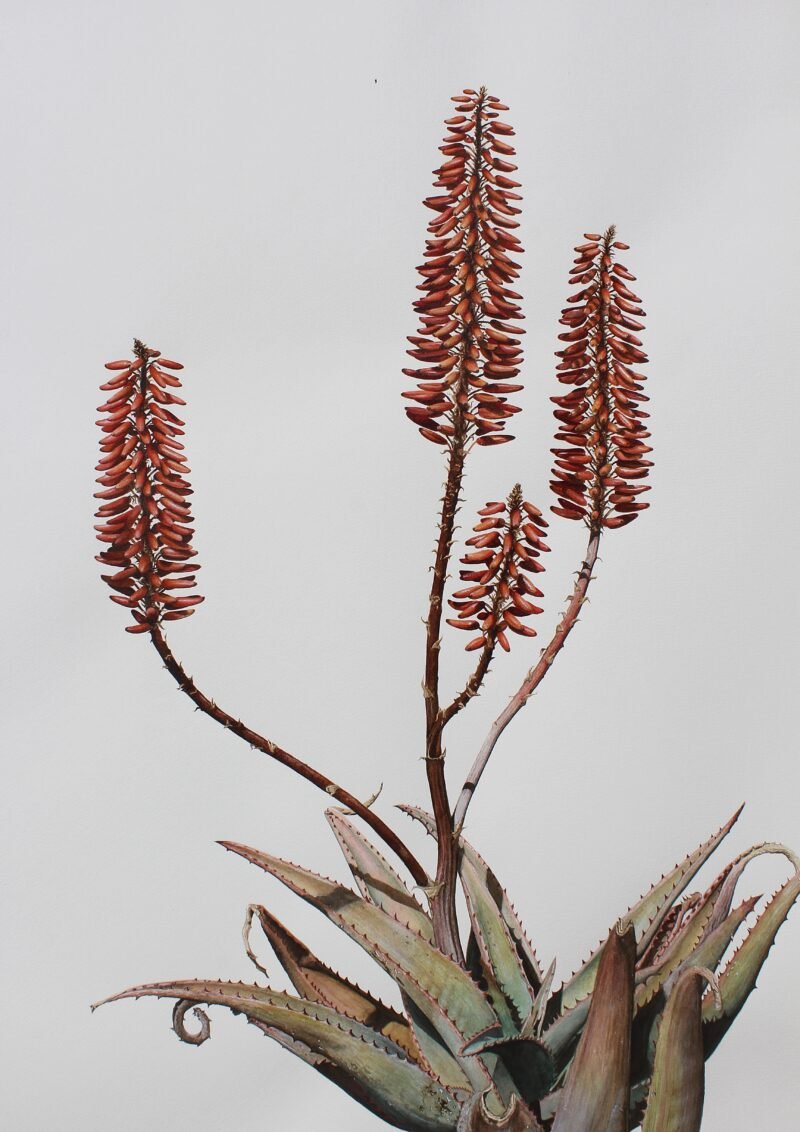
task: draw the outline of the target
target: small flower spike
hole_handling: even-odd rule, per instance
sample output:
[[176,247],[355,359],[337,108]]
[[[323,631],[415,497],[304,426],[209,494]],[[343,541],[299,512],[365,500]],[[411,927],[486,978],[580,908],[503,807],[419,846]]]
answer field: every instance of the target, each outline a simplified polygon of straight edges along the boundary
[[193,493],[186,476],[189,470],[180,439],[183,423],[169,406],[186,404],[176,393],[181,384],[175,373],[183,368],[180,363],[167,359],[135,340],[135,360],[112,361],[105,366],[113,375],[100,387],[109,397],[97,410],[104,415],[97,423],[102,431],[97,498],[101,501],[97,514],[96,536],[106,546],[96,559],[115,571],[101,576],[113,591],[110,600],[130,610],[135,623],[126,627],[129,633],[147,633],[160,622],[182,619],[192,614],[203,598],[192,591],[199,564],[194,561],[192,518],[188,497]]
[[410,337],[410,353],[423,367],[403,369],[404,374],[417,380],[417,387],[402,394],[414,404],[405,410],[426,440],[459,448],[473,440],[483,446],[501,444],[514,438],[504,432],[506,421],[520,410],[508,402],[507,395],[523,388],[515,382],[522,358],[519,336],[524,332],[511,321],[524,318],[518,303],[521,296],[509,286],[517,279],[520,265],[512,258],[523,250],[514,231],[518,225],[519,183],[507,176],[517,168],[507,159],[516,152],[508,141],[515,131],[498,116],[508,108],[483,88],[454,97],[457,113],[446,121],[448,132],[440,148],[445,160],[436,172],[435,186],[444,191],[423,202],[437,214],[430,224],[424,263],[418,268],[423,280],[417,287],[424,295],[413,304],[420,317],[419,334]]
[[565,446],[551,449],[556,458],[551,487],[559,500],[552,512],[569,519],[583,519],[592,530],[619,527],[631,522],[648,505],[640,496],[650,488],[642,483],[653,463],[645,458],[652,450],[646,443],[650,436],[644,422],[649,416],[640,406],[649,399],[643,393],[644,375],[632,368],[648,361],[637,333],[643,328],[640,300],[627,285],[636,278],[615,259],[615,252],[627,250],[628,245],[616,240],[613,226],[603,235],[586,233],[570,276],[570,285],[581,288],[569,297],[560,321],[568,329],[558,337],[565,346],[555,355],[561,359],[556,369],[559,382],[573,388],[563,395],[552,397],[559,426],[555,440]]
[[530,598],[541,598],[543,594],[528,576],[545,570],[539,556],[550,549],[543,540],[547,522],[535,506],[523,500],[519,483],[514,488],[505,502],[491,502],[478,512],[480,518],[466,544],[473,548],[460,560],[468,568],[460,572],[461,579],[472,584],[458,591],[448,602],[458,616],[446,620],[448,624],[460,629],[480,632],[466,646],[467,651],[493,647],[496,640],[506,652],[511,649],[506,630],[531,638],[537,632],[523,620],[542,611]]

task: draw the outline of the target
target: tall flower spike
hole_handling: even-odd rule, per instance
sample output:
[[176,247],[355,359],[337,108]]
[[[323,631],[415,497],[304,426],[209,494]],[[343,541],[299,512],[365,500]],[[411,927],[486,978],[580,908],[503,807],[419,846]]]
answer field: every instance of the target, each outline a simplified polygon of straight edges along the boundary
[[134,340],[135,360],[112,361],[105,366],[114,375],[100,388],[110,396],[97,410],[105,415],[97,422],[102,431],[97,498],[102,501],[97,512],[97,538],[107,546],[96,559],[116,572],[101,576],[113,591],[110,599],[131,611],[135,624],[127,626],[128,633],[147,633],[160,622],[177,620],[190,615],[203,598],[192,592],[199,564],[194,561],[192,517],[187,497],[193,493],[185,474],[189,471],[180,439],[183,423],[168,406],[186,404],[175,392],[181,384],[175,373],[184,367]]
[[467,651],[493,647],[496,640],[506,652],[511,648],[505,630],[527,637],[535,636],[537,632],[522,620],[543,611],[528,598],[544,596],[527,575],[545,570],[539,556],[550,549],[542,539],[547,523],[535,506],[523,500],[521,486],[517,484],[505,502],[490,502],[478,512],[480,518],[466,544],[474,548],[460,560],[468,568],[460,572],[461,579],[473,584],[456,592],[448,604],[457,612],[457,617],[447,619],[447,623],[459,629],[481,631],[466,646]]
[[568,393],[550,398],[556,405],[555,416],[560,425],[555,440],[566,446],[551,449],[556,458],[551,487],[559,501],[551,510],[564,518],[584,519],[591,530],[624,526],[649,505],[639,497],[650,488],[639,482],[646,477],[652,462],[645,458],[652,450],[646,443],[650,435],[644,422],[649,416],[640,406],[649,399],[643,393],[644,375],[632,368],[648,361],[637,334],[643,327],[641,301],[626,285],[636,278],[615,260],[615,252],[629,247],[616,239],[613,225],[603,236],[586,232],[570,275],[570,284],[581,288],[568,299],[560,321],[568,329],[558,337],[566,345],[555,355],[561,359],[556,369],[559,382],[574,387]]
[[522,357],[519,335],[524,332],[511,321],[524,318],[517,301],[522,297],[509,286],[519,275],[519,265],[511,256],[523,251],[515,234],[519,183],[506,176],[517,168],[507,159],[516,152],[507,140],[515,131],[498,116],[508,108],[483,88],[454,97],[457,113],[446,121],[449,130],[440,149],[446,159],[436,172],[435,187],[445,190],[423,202],[437,214],[428,228],[424,263],[418,269],[424,281],[417,286],[424,295],[413,304],[420,317],[419,333],[409,338],[412,348],[407,352],[424,365],[402,371],[417,381],[417,387],[402,394],[415,404],[405,410],[425,438],[441,445],[461,446],[474,439],[479,445],[495,445],[514,439],[503,431],[507,419],[520,411],[505,396],[523,388],[515,383]]

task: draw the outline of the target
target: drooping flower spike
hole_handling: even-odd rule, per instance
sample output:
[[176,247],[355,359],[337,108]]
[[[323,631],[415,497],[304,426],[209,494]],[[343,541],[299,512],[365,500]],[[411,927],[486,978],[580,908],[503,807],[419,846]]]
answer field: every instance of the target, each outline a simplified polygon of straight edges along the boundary
[[475,534],[467,540],[467,546],[474,547],[461,560],[466,568],[460,572],[460,578],[473,584],[456,592],[448,602],[458,615],[446,622],[459,629],[481,631],[466,646],[467,651],[492,647],[496,640],[506,652],[510,650],[506,629],[522,636],[533,637],[537,632],[522,620],[543,611],[528,598],[542,598],[542,592],[528,576],[545,570],[539,556],[550,549],[543,540],[547,524],[538,508],[523,500],[521,487],[517,483],[506,501],[489,503],[478,512],[480,518],[474,529]]
[[649,399],[643,393],[644,375],[633,368],[648,361],[637,332],[643,329],[641,301],[627,286],[635,277],[615,259],[615,252],[627,250],[628,245],[616,240],[613,225],[604,234],[586,233],[570,276],[570,285],[581,287],[568,298],[560,323],[569,328],[558,337],[565,344],[558,354],[557,379],[572,388],[570,392],[550,398],[556,405],[555,416],[560,425],[555,439],[564,446],[551,449],[556,458],[551,487],[559,501],[553,512],[568,519],[583,519],[592,530],[624,526],[649,506],[640,496],[650,488],[642,483],[653,463],[645,458],[651,451],[645,419],[649,416],[640,406]]
[[105,415],[97,422],[102,431],[98,484],[97,538],[106,546],[96,559],[115,572],[101,576],[113,591],[110,600],[130,610],[135,623],[126,627],[130,633],[146,633],[162,621],[174,621],[191,615],[203,598],[193,591],[199,566],[194,560],[192,517],[188,497],[192,494],[181,436],[183,422],[169,406],[186,404],[176,393],[181,384],[175,373],[184,367],[135,340],[135,360],[112,361],[105,366],[114,375],[100,387],[110,396],[97,410]]
[[519,182],[508,178],[517,168],[507,159],[516,152],[507,140],[515,131],[498,116],[508,108],[483,88],[479,92],[469,89],[453,99],[458,113],[446,120],[448,132],[440,149],[446,159],[436,172],[435,186],[444,191],[423,202],[437,214],[430,224],[424,262],[418,269],[424,280],[417,287],[424,295],[413,304],[420,317],[419,333],[409,338],[412,348],[407,352],[423,366],[402,371],[417,381],[417,387],[402,394],[414,404],[405,411],[425,438],[436,443],[495,445],[514,439],[504,432],[506,421],[520,410],[506,398],[523,387],[515,382],[522,357],[519,335],[524,331],[513,323],[524,317],[517,302],[521,296],[510,287],[520,272],[514,257],[523,250],[515,233]]

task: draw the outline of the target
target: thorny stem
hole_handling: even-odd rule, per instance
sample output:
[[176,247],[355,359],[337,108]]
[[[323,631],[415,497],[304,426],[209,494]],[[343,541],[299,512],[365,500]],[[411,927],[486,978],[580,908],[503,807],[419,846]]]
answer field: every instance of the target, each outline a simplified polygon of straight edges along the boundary
[[[457,868],[457,844],[453,836],[453,827],[444,769],[445,756],[441,741],[443,721],[439,705],[439,654],[441,619],[444,589],[464,467],[464,421],[456,419],[456,435],[450,451],[448,474],[443,501],[427,623],[426,660],[424,690],[426,714],[426,771],[436,825],[437,846],[437,870],[431,902],[431,910],[436,944],[446,954],[460,963],[464,963],[455,910],[455,879]],[[456,418],[461,417],[461,411],[456,409]]]
[[473,698],[477,695],[489,668],[494,651],[495,637],[491,636],[489,645],[484,646],[476,669],[468,679],[464,688],[454,699],[448,707],[440,712],[442,728]]
[[492,725],[462,788],[454,813],[454,826],[459,831],[463,826],[468,808],[477,786],[500,736],[507,726],[524,705],[547,673],[557,654],[563,646],[570,631],[578,619],[592,576],[592,572],[597,559],[601,531],[595,527],[591,532],[585,558],[577,578],[572,595],[550,642],[542,652],[537,665],[530,670],[519,689]]
[[[455,836],[445,776],[445,754],[442,744],[443,727],[455,711],[441,711],[439,699],[439,659],[442,610],[456,514],[459,505],[468,436],[468,424],[465,414],[469,384],[468,354],[475,337],[471,320],[472,302],[464,323],[461,350],[460,372],[455,388],[454,432],[449,450],[448,473],[444,492],[427,622],[426,657],[424,688],[426,715],[426,770],[436,827],[437,849],[437,871],[431,901],[431,910],[435,942],[441,950],[463,966],[465,959],[459,935],[455,901],[458,860],[458,842]],[[475,138],[474,173],[479,192],[482,185],[481,169],[483,120],[482,114],[486,92],[482,87],[475,113]],[[473,273],[477,275],[473,246],[467,248],[467,261]]]
[[255,748],[289,768],[361,817],[406,866],[418,886],[429,887],[430,879],[420,863],[392,829],[361,801],[318,771],[232,717],[200,691],[171,651],[159,625],[154,625],[150,634],[152,642],[167,670],[177,682],[179,689],[189,697],[197,708]]

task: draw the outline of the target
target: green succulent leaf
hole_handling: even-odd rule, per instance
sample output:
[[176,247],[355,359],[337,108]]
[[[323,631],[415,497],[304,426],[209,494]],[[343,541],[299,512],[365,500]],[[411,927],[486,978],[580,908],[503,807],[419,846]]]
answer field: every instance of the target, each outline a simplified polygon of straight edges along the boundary
[[407,994],[402,994],[403,1004],[410,1022],[414,1040],[417,1048],[417,1058],[427,1071],[449,1089],[472,1092],[472,1084],[463,1069],[460,1060],[453,1055],[427,1017]]
[[252,907],[270,944],[296,990],[305,999],[322,1004],[379,1032],[400,1046],[409,1057],[417,1061],[417,1048],[407,1020],[404,1016],[341,976],[323,963],[275,917],[262,906]]
[[407,1057],[400,1047],[376,1031],[327,1007],[272,990],[246,984],[215,981],[179,981],[135,986],[104,1001],[151,996],[224,1006],[256,1023],[278,1031],[288,1039],[281,1044],[324,1072],[326,1062],[337,1071],[334,1079],[353,1096],[395,1127],[412,1132],[453,1132],[464,1096],[454,1096]]
[[543,1030],[546,1010],[556,970],[556,961],[554,958],[545,974],[541,985],[536,996],[531,1013],[523,1025],[521,1032],[522,1037],[540,1037]]
[[610,933],[601,953],[591,1007],[571,1066],[568,1072],[552,1132],[628,1132],[630,1073],[630,1050],[636,944],[633,925],[620,923]]
[[756,896],[749,899],[728,914],[724,920],[711,930],[711,917],[698,917],[699,923],[691,921],[683,932],[676,936],[655,967],[637,972],[637,978],[648,977],[636,988],[635,1005],[639,1010],[663,987],[675,981],[679,972],[686,969],[687,965],[707,967],[716,970],[736,932],[754,907],[760,897]]
[[[632,1076],[634,1080],[643,1080],[651,1076],[655,1058],[656,1041],[665,1005],[676,983],[686,970],[698,968],[709,969],[712,973],[717,969],[738,929],[753,909],[759,898],[754,896],[732,911],[724,921],[705,935],[696,947],[684,947],[663,957],[660,968],[648,976],[646,982],[636,988],[635,999],[636,1012],[632,1032]],[[637,973],[637,978],[648,973]]]
[[720,1043],[755,987],[756,981],[777,934],[800,894],[800,859],[788,849],[772,845],[769,850],[784,853],[795,866],[795,873],[778,891],[763,911],[720,976],[719,987],[722,1003],[721,1011],[717,1009],[713,999],[707,998],[703,1001],[704,1040],[706,1057],[710,1056]]
[[470,930],[466,952],[466,966],[472,977],[480,987],[498,1016],[504,1035],[511,1036],[519,1032],[519,1027],[512,1009],[495,977],[494,971],[485,961],[474,931]]
[[529,983],[513,939],[500,910],[506,897],[502,889],[492,887],[493,874],[477,855],[462,851],[459,869],[472,928],[484,966],[490,970],[513,1014],[513,1032],[518,1032],[533,1010],[535,992]]
[[[644,955],[672,905],[732,828],[742,811],[742,806],[715,835],[701,845],[650,889],[646,895],[633,905],[624,918],[634,926],[637,940],[637,957]],[[600,947],[587,961],[553,996],[548,1008],[548,1020],[570,1009],[592,990],[602,950]]]
[[433,939],[432,923],[430,918],[399,876],[378,851],[339,810],[331,809],[325,815],[335,835],[361,894],[429,942]]
[[[465,838],[459,837],[460,852],[459,870],[473,932],[485,967],[491,972],[515,1016],[518,1031],[530,1015],[536,995],[543,982],[542,970],[520,920],[506,892],[483,858]],[[431,836],[435,836],[435,822],[431,815],[418,807],[400,806],[402,810],[421,823]]]
[[[501,1033],[497,1016],[469,975],[455,963],[386,912],[365,900],[349,888],[295,865],[252,848],[222,841],[223,846],[271,874],[320,911],[358,943],[385,969],[426,1018],[447,1047],[457,1059],[462,1046],[480,1033]],[[479,1059],[462,1059],[461,1066],[474,1088],[493,1089],[496,1083]]]

